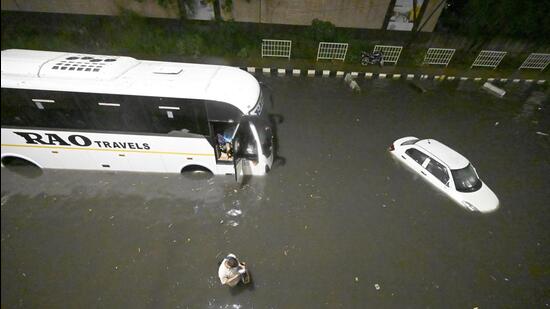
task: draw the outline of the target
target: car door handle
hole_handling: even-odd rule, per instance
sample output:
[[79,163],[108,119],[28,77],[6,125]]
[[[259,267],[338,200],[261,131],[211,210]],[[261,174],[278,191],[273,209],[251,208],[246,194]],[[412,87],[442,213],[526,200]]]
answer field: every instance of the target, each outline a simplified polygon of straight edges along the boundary
[[425,176],[427,176],[427,174],[423,171],[420,172]]

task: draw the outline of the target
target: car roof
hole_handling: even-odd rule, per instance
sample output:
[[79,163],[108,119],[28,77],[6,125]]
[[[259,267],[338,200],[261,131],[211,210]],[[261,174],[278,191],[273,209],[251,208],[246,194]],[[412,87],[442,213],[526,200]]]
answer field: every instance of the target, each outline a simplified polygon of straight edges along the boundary
[[415,145],[425,150],[438,159],[449,166],[452,169],[460,169],[466,167],[470,162],[463,156],[454,150],[440,142],[436,140],[432,139],[424,139],[415,143]]

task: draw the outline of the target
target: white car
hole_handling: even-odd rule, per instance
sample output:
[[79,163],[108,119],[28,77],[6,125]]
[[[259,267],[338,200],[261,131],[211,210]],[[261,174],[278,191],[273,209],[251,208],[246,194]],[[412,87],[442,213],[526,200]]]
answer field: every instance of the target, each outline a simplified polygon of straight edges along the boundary
[[498,208],[499,200],[492,190],[481,180],[472,164],[463,156],[442,143],[432,139],[419,139],[415,137],[405,137],[397,140],[391,145],[389,149],[391,154],[397,159],[421,175],[425,179],[447,195],[459,204],[471,211],[478,211],[484,213],[492,212]]

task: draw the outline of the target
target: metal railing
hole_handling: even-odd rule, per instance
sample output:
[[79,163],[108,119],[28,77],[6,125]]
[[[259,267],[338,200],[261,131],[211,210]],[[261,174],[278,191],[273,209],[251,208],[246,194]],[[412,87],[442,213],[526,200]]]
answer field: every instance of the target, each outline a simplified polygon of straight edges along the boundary
[[482,50],[476,58],[470,68],[473,68],[474,66],[479,67],[490,67],[494,69],[498,66],[507,53],[508,52],[502,51],[501,51]]
[[434,48],[429,48],[426,54],[424,59],[423,64],[428,64],[443,65],[448,66],[448,65],[452,58],[456,50],[456,49]]
[[263,39],[261,47],[262,57],[281,57],[290,58],[292,45],[292,41],[288,40],[281,40]]
[[522,64],[519,69],[538,69],[543,70],[547,67],[550,62],[550,54],[538,53],[531,53]]
[[[292,40],[287,40],[262,39],[261,48],[261,57],[282,57],[290,59],[292,48]],[[317,57],[317,61],[321,59],[336,60],[345,61],[349,47],[349,43],[323,42],[319,42]],[[488,67],[496,69],[508,53],[505,51],[481,50],[470,67]],[[445,48],[428,48],[422,64],[437,65],[443,65],[448,66],[457,49]],[[518,69],[534,69],[545,70],[550,63],[550,54],[546,53],[531,53],[524,61]],[[379,45],[375,45],[372,53],[381,51],[385,63],[392,63],[396,65],[403,50],[403,46]]]
[[391,62],[392,63],[397,64],[398,61],[403,48],[402,46],[393,46],[379,45],[375,45],[373,52],[378,51],[380,51],[383,55],[384,64],[385,63]]
[[346,57],[349,44],[347,43],[322,42],[320,41],[318,48],[317,61],[320,59],[327,59],[332,60],[332,59],[344,61]]

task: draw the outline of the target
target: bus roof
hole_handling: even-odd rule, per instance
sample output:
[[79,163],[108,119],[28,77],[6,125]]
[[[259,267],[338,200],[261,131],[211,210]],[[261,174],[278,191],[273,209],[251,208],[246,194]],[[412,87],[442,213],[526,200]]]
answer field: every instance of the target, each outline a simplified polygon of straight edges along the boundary
[[47,90],[102,93],[181,98],[213,100],[232,104],[246,114],[254,107],[258,100],[260,93],[259,83],[252,75],[240,69],[227,66],[184,63],[138,60],[131,57],[43,51],[11,49],[1,51],[1,87]]

